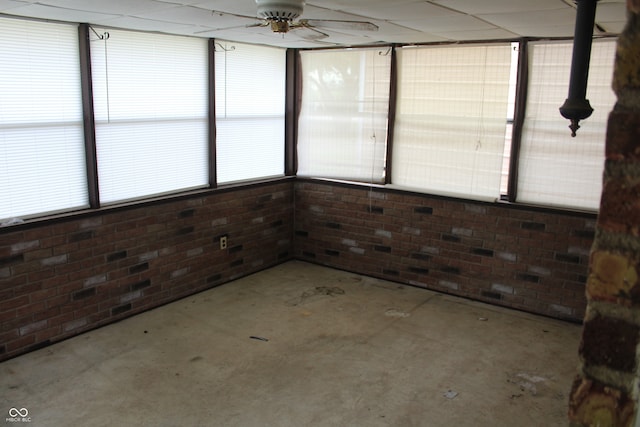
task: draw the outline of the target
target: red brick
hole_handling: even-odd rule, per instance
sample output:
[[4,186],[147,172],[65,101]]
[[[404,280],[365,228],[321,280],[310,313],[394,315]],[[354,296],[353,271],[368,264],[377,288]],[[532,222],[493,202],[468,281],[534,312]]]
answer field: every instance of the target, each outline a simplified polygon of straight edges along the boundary
[[16,317],[17,310],[15,309],[7,309],[9,310],[0,311],[0,324],[3,324],[7,322],[16,318],[17,316]]
[[0,301],[0,313],[8,310],[16,309],[29,304],[30,300],[29,295],[23,295],[4,301]]
[[44,289],[37,291],[35,291],[30,294],[30,298],[32,303],[45,300],[56,296],[57,294],[57,289],[55,288],[46,288],[48,289]]
[[48,321],[50,326],[56,326],[61,327],[59,326],[63,324],[72,321],[75,317],[74,313],[68,312],[70,313],[66,313],[52,317],[50,317]]
[[28,230],[25,230],[23,235],[22,240],[32,240],[41,239],[52,235],[52,228],[45,226],[40,227]]
[[18,339],[19,337],[18,333],[16,329],[12,329],[11,331],[5,332],[0,333],[0,343],[4,343]]
[[28,283],[28,279],[27,275],[23,274],[21,275],[14,275],[7,279],[2,279],[2,285],[3,289],[12,289],[10,288],[16,289],[21,287]]
[[45,268],[37,271],[33,271],[27,274],[27,279],[28,277],[29,282],[38,282],[43,280],[52,278],[56,276],[56,272],[54,268]]
[[68,277],[65,275],[60,274],[50,278],[42,280],[41,283],[43,289],[52,288],[58,287],[69,282]]
[[56,325],[43,330],[39,331],[35,334],[35,342],[41,342],[53,339],[60,336],[62,328],[58,325]]
[[22,337],[7,343],[7,352],[10,353],[15,351],[24,349],[29,346],[35,343],[35,335],[30,335],[28,336]]
[[47,308],[49,309],[53,309],[65,306],[70,300],[70,298],[71,298],[69,294],[65,294],[63,295],[58,295],[54,297],[50,298],[46,300]]
[[39,303],[34,303],[18,308],[15,312],[15,316],[20,317],[20,316],[29,315],[43,311],[46,309],[46,303],[44,302],[37,302]]
[[26,262],[32,261],[35,260],[39,260],[52,256],[53,254],[52,248],[48,247],[49,248],[45,248],[36,250],[29,251],[24,253],[24,258]]
[[38,312],[33,315],[33,320],[36,321],[48,320],[60,314],[60,307],[58,306],[47,307],[46,311]]

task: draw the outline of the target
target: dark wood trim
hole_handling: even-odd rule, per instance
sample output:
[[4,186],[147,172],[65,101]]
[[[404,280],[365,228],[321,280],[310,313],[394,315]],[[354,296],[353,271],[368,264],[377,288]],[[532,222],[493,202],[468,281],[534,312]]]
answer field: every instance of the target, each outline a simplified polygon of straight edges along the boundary
[[24,223],[17,224],[9,226],[0,227],[0,235],[71,221],[90,218],[111,213],[139,209],[203,197],[214,197],[218,195],[232,192],[248,190],[256,188],[290,182],[293,184],[295,177],[277,177],[273,178],[263,179],[247,182],[226,184],[214,189],[208,188],[191,190],[180,193],[147,198],[120,203],[112,204],[95,209],[83,209],[25,219]]
[[327,178],[295,177],[295,183],[313,183],[348,188],[368,190],[373,186],[377,193],[382,193],[402,195],[407,195],[431,199],[454,201],[462,203],[480,205],[515,210],[547,213],[580,217],[591,219],[596,219],[598,214],[597,212],[575,209],[539,205],[523,203],[510,203],[502,200],[488,201],[477,200],[460,197],[441,195],[398,188],[389,187],[383,184],[374,184],[362,182],[336,180]]
[[[446,41],[414,43],[395,43],[396,48],[411,47],[445,46],[450,45],[492,44],[507,43],[522,41],[521,39],[508,38],[504,39],[491,39],[469,40]],[[330,46],[297,48],[301,51],[324,50],[365,49],[390,47],[389,43],[383,44],[360,45],[350,46]],[[561,36],[563,37],[527,37],[527,41],[571,41],[574,37]],[[616,34],[597,35],[592,38],[596,39],[617,38]]]
[[521,149],[522,135],[523,128],[526,110],[526,104],[528,80],[528,39],[521,39],[519,46],[518,65],[516,89],[514,115],[514,119],[512,131],[512,137],[510,157],[509,174],[507,196],[507,201],[514,203],[517,198],[519,159]]
[[502,201],[490,202],[439,195],[388,187],[382,184],[351,182],[319,178],[289,177],[279,177],[248,182],[224,185],[216,189],[204,189],[188,191],[187,192],[111,205],[95,209],[86,209],[28,219],[24,223],[0,228],[0,235],[27,230],[44,226],[90,218],[111,213],[138,209],[202,197],[211,197],[232,192],[248,190],[273,185],[288,183],[315,183],[357,189],[370,190],[372,186],[379,192],[402,195],[408,195],[441,200],[449,200],[515,210],[548,213],[580,217],[596,220],[598,213],[573,209],[568,209]]
[[208,139],[208,161],[209,185],[212,189],[217,187],[217,168],[216,145],[216,137],[217,133],[216,128],[216,116],[215,87],[215,39],[208,39],[208,77],[208,102],[209,106],[208,117],[209,128]]
[[397,102],[397,88],[398,82],[396,45],[395,44],[391,46],[390,83],[388,112],[387,133],[386,155],[385,166],[385,175],[384,182],[389,185],[392,181],[392,165],[394,132],[395,126]]
[[303,84],[302,59],[299,50],[296,50],[295,58],[296,70],[296,80],[295,85],[296,89],[295,98],[295,124],[296,138],[294,150],[294,166],[293,175],[297,175],[298,167],[297,145],[298,135],[298,128],[300,113],[301,113],[303,92]]
[[285,121],[284,174],[287,176],[294,176],[297,171],[296,151],[297,141],[297,132],[298,128],[297,123],[299,108],[298,97],[299,99],[299,62],[298,60],[299,54],[297,49],[287,49],[286,54],[286,72]]
[[92,86],[91,56],[90,47],[90,38],[91,30],[88,24],[80,24],[78,27],[81,85],[83,116],[86,174],[88,194],[90,208],[95,209],[100,208],[99,188],[98,179],[97,157],[94,110]]

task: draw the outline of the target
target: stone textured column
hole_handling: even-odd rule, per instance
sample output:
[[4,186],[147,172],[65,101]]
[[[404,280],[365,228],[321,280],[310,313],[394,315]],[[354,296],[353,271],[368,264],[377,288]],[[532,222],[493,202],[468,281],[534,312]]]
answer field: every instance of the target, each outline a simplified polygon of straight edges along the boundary
[[572,386],[569,407],[569,420],[572,427],[598,426],[605,427],[638,425],[639,370],[640,312],[640,11],[640,0],[627,0],[628,22],[618,41],[612,86],[617,98],[616,106],[609,116],[606,140],[606,157],[603,188],[595,238],[590,257],[589,273],[586,289],[588,303],[580,348],[580,371]]

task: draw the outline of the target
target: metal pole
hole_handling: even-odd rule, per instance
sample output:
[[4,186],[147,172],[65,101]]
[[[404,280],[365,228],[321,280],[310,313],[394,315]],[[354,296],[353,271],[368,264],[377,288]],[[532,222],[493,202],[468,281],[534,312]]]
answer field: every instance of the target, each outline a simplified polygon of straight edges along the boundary
[[589,66],[597,0],[577,0],[577,11],[574,37],[573,52],[568,97],[563,105],[559,109],[562,116],[570,120],[572,124],[568,127],[572,130],[572,137],[576,137],[576,132],[579,128],[579,121],[587,118],[592,114],[593,110],[586,96]]

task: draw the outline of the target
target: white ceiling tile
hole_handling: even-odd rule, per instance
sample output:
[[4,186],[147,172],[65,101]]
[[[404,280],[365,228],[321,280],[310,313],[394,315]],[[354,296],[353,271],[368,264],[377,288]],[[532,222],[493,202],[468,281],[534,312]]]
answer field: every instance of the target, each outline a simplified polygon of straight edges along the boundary
[[[166,9],[157,10],[145,13],[143,17],[146,19],[186,24],[221,27],[226,27],[232,25],[249,25],[260,21],[257,19],[247,19],[232,17],[222,17],[207,9],[203,9],[192,6],[179,6]],[[137,16],[135,13],[131,15]]]
[[378,5],[400,5],[408,3],[415,3],[417,0],[308,0],[305,4],[337,10],[344,10],[348,8],[359,8]]
[[452,40],[452,39],[440,36],[433,34],[422,32],[418,32],[407,35],[386,35],[381,41],[388,43],[407,44],[430,43],[440,42],[444,42]]
[[573,37],[574,33],[574,25],[558,25],[556,26],[546,26],[542,27],[538,26],[532,26],[514,27],[512,30],[525,37]]
[[59,7],[40,4],[30,4],[10,9],[10,13],[22,16],[37,18],[71,22],[96,22],[97,20],[116,17],[118,15],[112,15],[104,13],[91,12],[87,11],[77,11]]
[[491,29],[480,30],[462,31],[440,32],[436,32],[437,35],[450,40],[462,41],[469,40],[508,40],[517,38],[517,34],[500,28],[493,28]]
[[[168,3],[172,5],[193,6],[197,6],[197,2],[198,3],[204,0],[152,0],[161,3]],[[212,1],[216,1],[214,0],[209,0]]]
[[28,3],[22,1],[8,0],[0,0],[0,12],[7,12],[14,8],[27,5]]
[[626,22],[626,15],[627,11],[624,3],[598,3],[596,10],[596,22]]
[[191,3],[191,5],[199,8],[227,12],[254,17],[257,17],[257,8],[255,0],[248,1],[230,0],[198,0]]
[[477,16],[497,26],[514,32],[519,33],[518,29],[524,27],[536,27],[540,28],[560,26],[564,25],[573,28],[575,21],[576,11],[570,7],[566,7],[561,9],[544,11],[532,11],[524,14],[520,13],[484,14]]
[[554,10],[566,5],[563,0],[537,0],[535,1],[527,0],[438,0],[434,0],[431,2],[444,6],[466,13],[471,14],[505,13],[526,12],[544,10]]
[[[616,22],[598,22],[599,26],[604,29],[607,34],[614,34],[616,35],[621,33],[624,29],[626,25],[626,21],[618,21]],[[596,34],[598,34],[597,31]]]
[[345,20],[354,20],[365,21],[369,17],[361,16],[356,14],[333,10],[322,7],[316,7],[312,5],[307,4],[304,9],[301,18],[308,19],[322,19]]
[[438,32],[476,30],[484,30],[496,27],[472,16],[461,14],[443,16],[429,17],[413,20],[403,20],[397,21],[398,24],[418,30],[434,33]]
[[[446,41],[446,39],[424,31],[420,31],[403,26],[395,24],[391,22],[379,21],[375,21],[378,26],[379,24],[379,31],[374,33],[367,32],[368,37],[382,43],[420,43],[442,41]],[[355,30],[352,34],[358,34]]]
[[151,0],[111,0],[107,1],[103,0],[38,0],[38,4],[63,8],[69,10],[74,10],[119,15],[127,15],[139,12],[150,12],[159,9],[166,9],[176,6],[173,4]]
[[394,21],[403,20],[411,20],[417,17],[428,16],[432,17],[455,14],[455,11],[422,1],[417,2],[396,4],[391,4],[385,3],[377,5],[367,5],[359,7],[351,7],[343,9],[348,12],[363,16],[367,16],[378,19]]
[[93,23],[108,26],[120,28],[147,31],[182,34],[187,35],[192,35],[195,30],[196,32],[196,26],[179,23],[156,21],[142,18],[127,16],[120,16],[122,17],[109,18],[94,20]]

